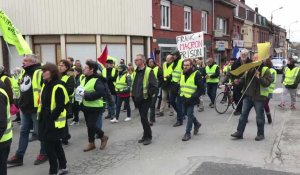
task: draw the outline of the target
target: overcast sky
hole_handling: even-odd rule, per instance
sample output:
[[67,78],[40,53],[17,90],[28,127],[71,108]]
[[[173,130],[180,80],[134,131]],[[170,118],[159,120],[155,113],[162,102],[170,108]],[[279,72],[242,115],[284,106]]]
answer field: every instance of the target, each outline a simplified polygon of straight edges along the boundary
[[[293,41],[300,42],[300,5],[300,0],[245,0],[247,5],[254,9],[257,5],[258,9],[258,12],[269,20],[271,20],[271,15],[272,11],[277,9],[281,7],[283,7],[283,9],[273,12],[273,22],[278,25],[281,25],[281,27],[285,28],[287,32],[287,38],[289,38],[289,25],[290,27],[290,31],[291,41]],[[292,24],[290,24],[296,21],[299,21],[299,22]]]

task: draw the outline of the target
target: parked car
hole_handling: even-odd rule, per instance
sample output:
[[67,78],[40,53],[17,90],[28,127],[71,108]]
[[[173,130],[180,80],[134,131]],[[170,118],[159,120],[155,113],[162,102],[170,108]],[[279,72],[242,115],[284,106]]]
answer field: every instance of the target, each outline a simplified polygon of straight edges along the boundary
[[284,68],[286,65],[287,61],[285,59],[277,57],[273,57],[271,61],[272,61],[273,65],[273,67],[278,73],[282,73]]

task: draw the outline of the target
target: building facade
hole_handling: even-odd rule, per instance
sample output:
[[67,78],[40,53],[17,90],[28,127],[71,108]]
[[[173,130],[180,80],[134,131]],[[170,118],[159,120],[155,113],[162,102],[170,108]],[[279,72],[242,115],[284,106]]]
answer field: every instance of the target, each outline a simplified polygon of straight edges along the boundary
[[168,53],[177,48],[176,47],[176,36],[184,35],[203,31],[205,34],[204,38],[204,42],[206,47],[205,52],[205,58],[211,55],[212,28],[212,2],[209,0],[171,0],[173,1],[165,0],[152,0],[153,26],[153,31],[152,50],[156,50],[156,58],[158,58],[157,62],[163,62]]
[[[79,0],[75,1],[71,0],[42,0],[12,0],[8,1],[0,1],[1,8],[10,18],[14,24],[22,33],[34,52],[39,56],[42,62],[51,62],[56,63],[61,59],[69,57],[80,60],[84,63],[88,59],[97,59],[106,45],[108,46],[108,54],[119,59],[124,58],[127,63],[132,62],[136,54],[141,53],[149,56],[150,52],[152,32],[152,0],[100,0]],[[3,46],[0,55],[0,60],[3,61],[4,65],[13,68],[20,65],[20,57],[13,46],[9,46],[9,50],[7,50],[6,44],[2,43]]]

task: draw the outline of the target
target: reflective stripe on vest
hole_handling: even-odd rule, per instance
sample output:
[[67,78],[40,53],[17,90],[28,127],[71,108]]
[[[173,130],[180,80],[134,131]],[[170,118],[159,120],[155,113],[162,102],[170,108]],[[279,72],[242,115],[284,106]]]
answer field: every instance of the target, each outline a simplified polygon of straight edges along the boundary
[[283,83],[283,85],[293,85],[295,83],[297,76],[299,72],[299,68],[297,67],[296,67],[291,70],[287,67],[286,66],[284,73],[285,77]]
[[183,73],[181,74],[180,85],[180,96],[184,96],[186,98],[191,98],[192,95],[196,92],[197,88],[197,86],[195,84],[195,76],[197,72],[198,71],[194,71],[188,78],[185,82],[185,75]]
[[172,74],[173,68],[172,70],[173,64],[172,62],[167,68],[167,63],[166,61],[163,65],[163,74],[165,82],[167,79],[166,77]]
[[[70,100],[66,89],[63,85],[59,84],[58,84],[53,87],[51,95],[51,101],[50,108],[51,114],[56,107],[56,92],[58,88],[61,88],[63,90],[64,98],[64,104],[67,105],[67,104]],[[66,125],[66,119],[67,111],[65,107],[64,109],[60,114],[58,118],[54,121],[55,127],[56,128],[60,129],[65,127]],[[40,111],[41,113],[42,105],[41,100],[40,99],[40,103],[38,107],[38,118],[39,116]],[[44,85],[43,86],[41,91],[41,95],[43,93]]]
[[[102,71],[102,76],[105,78],[107,78],[107,68],[104,68]],[[112,68],[111,75],[111,77],[114,77],[116,73],[116,69],[114,68]]]
[[39,69],[35,71],[32,78],[32,85],[33,93],[34,107],[38,107],[38,101],[42,85],[41,87],[41,83],[42,79],[41,76],[42,78],[42,73],[41,69]]
[[172,73],[172,82],[180,83],[179,82],[182,71],[182,64],[183,62],[181,58],[177,63],[176,67],[175,68]]
[[7,125],[6,130],[5,130],[3,135],[0,139],[0,143],[7,141],[11,139],[12,139],[13,134],[12,129],[11,119],[10,114],[10,104],[8,96],[4,89],[0,88],[0,93],[4,95],[6,98],[7,103],[6,106],[6,111],[0,111],[3,112],[1,113],[6,112],[7,118]]
[[125,74],[120,77],[120,76],[117,77],[116,82],[115,88],[116,92],[123,92],[128,86],[126,81],[127,75],[128,74]]
[[[267,97],[268,97],[269,93],[269,87],[263,87],[261,84],[260,86],[260,95]],[[269,68],[264,66],[262,69],[262,74],[261,72],[262,75],[261,76],[263,77],[265,73]]]
[[[84,92],[90,93],[95,92],[95,91],[94,87],[98,78],[92,78],[86,83],[85,84],[86,79],[87,78],[83,79],[83,81],[82,81],[80,86],[84,87]],[[82,102],[85,107],[92,107],[99,108],[104,106],[103,98],[102,97],[98,99],[93,101],[86,101],[83,97],[83,102]]]
[[271,95],[274,91],[276,86],[277,78],[277,71],[275,69],[271,68],[269,69],[271,74],[273,78],[273,81],[269,87],[269,93],[271,93]]
[[[214,64],[212,67],[206,66],[205,71],[206,69],[206,74],[210,76],[216,73],[216,68],[217,70],[218,65]],[[206,82],[209,83],[218,83],[219,81],[219,77],[215,78],[212,78],[206,79]]]
[[152,69],[155,77],[156,77],[157,80],[158,74],[159,67],[157,66]]
[[[143,79],[143,97],[144,99],[148,99],[148,94],[149,80],[148,82],[149,78],[149,75],[152,70],[150,69],[152,68],[146,67],[145,66],[145,71]],[[136,75],[136,71],[134,71],[132,75],[132,81],[133,83],[134,81]],[[133,84],[132,82],[132,86]],[[132,88],[131,89],[132,91]]]
[[[61,79],[64,83],[67,83],[68,79],[73,77],[69,76],[70,75],[63,75]],[[73,92],[71,95],[69,95],[70,100],[73,102],[74,94],[74,89]]]

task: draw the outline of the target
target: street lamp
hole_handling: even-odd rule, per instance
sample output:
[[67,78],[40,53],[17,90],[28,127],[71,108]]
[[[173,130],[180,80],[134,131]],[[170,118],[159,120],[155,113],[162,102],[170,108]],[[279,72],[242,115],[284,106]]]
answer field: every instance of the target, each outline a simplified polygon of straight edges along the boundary
[[273,17],[273,13],[276,11],[283,9],[283,7],[279,7],[281,8],[278,8],[272,11],[271,14],[271,26],[273,30],[273,24],[272,23]]
[[299,22],[297,20],[289,24],[289,41],[290,39],[290,27],[293,23],[294,24]]

